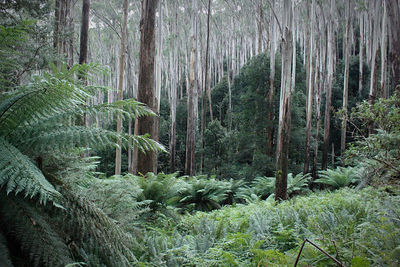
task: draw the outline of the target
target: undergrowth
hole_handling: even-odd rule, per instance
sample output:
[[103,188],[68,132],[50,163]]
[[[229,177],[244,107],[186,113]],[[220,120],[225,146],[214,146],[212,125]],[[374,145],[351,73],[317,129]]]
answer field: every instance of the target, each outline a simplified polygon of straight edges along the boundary
[[[387,194],[384,190],[369,188],[358,191],[354,189],[345,188],[332,192],[321,192],[304,196],[300,196],[278,204],[271,199],[247,205],[226,206],[221,209],[207,213],[201,212],[184,216],[178,225],[168,224],[164,227],[150,229],[142,240],[146,247],[140,259],[142,266],[293,266],[302,242],[306,237],[348,266],[400,266],[400,196]],[[311,245],[306,245],[301,256],[299,266],[337,266]]]

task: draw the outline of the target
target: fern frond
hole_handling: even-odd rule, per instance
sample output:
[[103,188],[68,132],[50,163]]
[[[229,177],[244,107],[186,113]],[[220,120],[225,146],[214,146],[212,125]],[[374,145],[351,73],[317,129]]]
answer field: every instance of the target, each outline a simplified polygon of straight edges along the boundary
[[68,247],[49,222],[40,214],[40,210],[28,204],[28,202],[22,200],[17,197],[6,196],[5,192],[0,192],[0,200],[2,204],[0,207],[0,219],[5,227],[7,234],[12,236],[19,244],[23,253],[30,259],[34,266],[63,266],[69,263],[73,262]]
[[15,147],[1,137],[0,138],[0,146],[2,153],[0,153],[0,188],[6,188],[7,194],[14,192],[17,194],[23,191],[25,192],[25,197],[32,197],[39,195],[41,203],[45,203],[50,200],[54,202],[60,197],[59,192],[47,180],[42,173],[31,161],[27,156],[23,154]]
[[1,263],[3,267],[13,267],[13,265],[10,258],[10,254],[7,246],[7,242],[6,239],[2,233],[1,231],[0,234],[0,263]]
[[80,147],[89,148],[100,148],[115,147],[119,141],[124,148],[130,148],[137,147],[141,152],[150,151],[166,152],[165,147],[146,136],[137,136],[124,133],[117,134],[117,132],[95,127],[73,126],[60,126],[56,125],[51,128],[49,126],[45,129],[40,129],[34,128],[20,133],[13,136],[11,141],[19,149],[24,152],[29,151],[39,154],[42,152],[55,152],[64,151]]
[[67,218],[62,224],[66,232],[70,232],[85,249],[89,250],[82,254],[91,254],[98,255],[107,266],[131,266],[137,261],[135,256],[131,251],[137,244],[131,235],[125,232],[112,220],[91,202],[75,194],[72,190],[68,190],[64,188],[61,193],[66,197],[63,206],[66,207]]
[[0,133],[4,136],[9,136],[19,127],[33,125],[38,121],[44,120],[52,117],[57,114],[65,112],[65,110],[78,109],[85,103],[85,99],[90,96],[86,92],[72,83],[65,80],[59,80],[54,77],[47,77],[49,78],[32,83],[26,88],[21,88],[17,94],[21,94],[20,98],[10,106],[5,111],[0,118]]

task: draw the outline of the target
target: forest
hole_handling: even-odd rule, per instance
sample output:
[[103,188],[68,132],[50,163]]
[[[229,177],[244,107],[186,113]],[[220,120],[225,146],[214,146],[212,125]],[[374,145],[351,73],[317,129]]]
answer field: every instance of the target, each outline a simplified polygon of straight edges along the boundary
[[400,266],[400,0],[54,0],[2,0],[0,7],[0,267],[50,266],[256,266]]

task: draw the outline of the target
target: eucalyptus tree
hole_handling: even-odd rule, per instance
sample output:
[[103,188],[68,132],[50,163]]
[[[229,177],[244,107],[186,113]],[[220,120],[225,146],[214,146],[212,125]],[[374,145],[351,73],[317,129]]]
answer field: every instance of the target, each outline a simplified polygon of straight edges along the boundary
[[389,64],[391,87],[392,90],[396,88],[396,91],[400,91],[400,87],[396,87],[400,84],[400,53],[399,55],[400,47],[400,4],[399,0],[385,0],[386,9],[388,13],[389,32],[389,59],[388,57]]
[[191,9],[192,15],[190,46],[190,59],[188,83],[188,97],[187,110],[188,114],[187,119],[187,129],[186,148],[185,169],[185,173],[191,176],[195,175],[194,174],[195,168],[195,154],[196,132],[196,118],[195,101],[197,100],[195,96],[196,84],[195,75],[197,38],[196,34],[197,32],[197,0],[193,0]]
[[[125,61],[126,43],[127,27],[128,9],[129,5],[128,4],[128,0],[124,0],[123,12],[123,16],[121,44],[120,54],[119,71],[118,95],[117,101],[123,100],[123,87],[124,81]],[[115,162],[115,174],[117,175],[121,174],[121,148],[119,143],[116,149]],[[122,118],[119,113],[117,116],[117,133],[122,133]]]
[[282,33],[282,71],[280,96],[279,117],[278,135],[276,153],[276,171],[275,194],[275,200],[283,200],[287,199],[287,186],[288,164],[288,156],[291,119],[291,99],[293,84],[294,81],[290,78],[293,76],[293,57],[295,45],[293,35],[293,4],[290,0],[284,0],[283,4]]
[[83,0],[82,9],[81,25],[80,42],[79,65],[80,64],[86,64],[88,61],[88,46],[89,22],[90,2],[90,0]]
[[[142,0],[142,16],[140,28],[140,57],[139,70],[138,93],[138,101],[145,103],[153,112],[157,112],[157,107],[158,105],[155,94],[154,81],[154,69],[155,47],[155,16],[158,0]],[[144,153],[139,151],[138,156],[138,172],[145,174],[145,173],[150,172],[157,173],[157,152],[150,152]],[[157,119],[153,117],[138,118],[137,130],[140,135],[149,134],[151,138],[158,140],[157,123]]]
[[350,35],[351,19],[352,13],[351,9],[352,5],[352,1],[345,1],[345,29],[343,45],[343,54],[345,65],[344,79],[343,98],[342,118],[341,137],[341,145],[340,150],[342,158],[343,163],[343,159],[346,145],[346,135],[348,110],[348,92],[349,70],[349,57],[351,45],[350,42]]

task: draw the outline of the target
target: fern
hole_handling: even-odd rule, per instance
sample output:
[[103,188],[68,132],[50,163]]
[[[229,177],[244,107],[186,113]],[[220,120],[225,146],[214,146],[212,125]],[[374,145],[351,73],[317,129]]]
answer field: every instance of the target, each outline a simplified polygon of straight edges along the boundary
[[358,170],[357,168],[347,167],[348,168],[341,167],[337,167],[335,170],[329,169],[322,171],[319,172],[320,178],[314,181],[314,182],[331,186],[335,189],[351,185],[359,181],[360,178],[358,174]]
[[25,197],[35,197],[36,195],[40,195],[40,202],[45,203],[49,200],[56,201],[60,196],[60,195],[44,176],[40,170],[34,165],[28,157],[23,154],[16,148],[1,137],[0,138],[0,147],[2,152],[0,155],[0,188],[6,188],[8,194],[14,191],[16,195],[24,190]]
[[10,254],[7,245],[7,241],[4,235],[0,232],[0,264],[1,262],[4,267],[13,267],[13,265],[10,258]]
[[[110,147],[115,148],[119,142],[123,148],[136,146],[142,151],[165,151],[164,147],[147,136],[135,136],[92,127],[80,127],[82,114],[101,116],[111,116],[122,113],[123,119],[155,114],[142,104],[133,100],[126,100],[111,104],[93,105],[87,103],[87,99],[96,94],[99,89],[110,90],[93,86],[87,86],[74,78],[77,72],[84,71],[90,80],[90,66],[73,66],[70,71],[62,66],[62,71],[35,77],[31,84],[10,92],[0,94],[0,183],[1,198],[0,223],[7,226],[7,230],[21,247],[21,254],[30,259],[30,264],[43,266],[73,265],[72,253],[77,260],[93,266],[133,266],[137,261],[133,253],[139,246],[133,237],[127,234],[109,217],[94,204],[78,194],[84,192],[81,187],[95,165],[92,160],[79,157],[84,149]],[[56,207],[47,205],[37,206],[33,205],[34,200],[44,205],[47,201],[52,201]],[[39,158],[37,166],[33,162]]]
[[48,221],[42,216],[39,208],[36,208],[27,202],[15,197],[6,196],[4,192],[0,192],[0,199],[2,204],[0,208],[0,217],[6,232],[14,240],[18,243],[22,251],[26,252],[34,266],[39,266],[43,264],[46,266],[63,266],[69,263],[73,262],[69,249],[62,238]]

